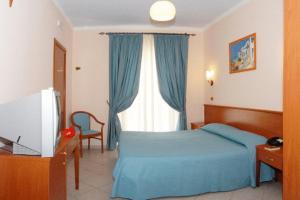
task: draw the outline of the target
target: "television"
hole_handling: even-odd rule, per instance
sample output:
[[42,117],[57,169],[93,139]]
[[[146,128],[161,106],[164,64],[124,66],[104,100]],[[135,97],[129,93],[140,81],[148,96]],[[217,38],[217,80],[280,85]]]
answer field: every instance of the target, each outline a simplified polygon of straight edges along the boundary
[[38,93],[4,104],[0,104],[0,137],[8,141],[11,141],[13,145],[13,154],[34,155],[40,155],[43,157],[54,157],[56,147],[60,139],[60,126],[61,114],[60,97],[59,93],[53,90],[53,87],[48,89],[42,90]]

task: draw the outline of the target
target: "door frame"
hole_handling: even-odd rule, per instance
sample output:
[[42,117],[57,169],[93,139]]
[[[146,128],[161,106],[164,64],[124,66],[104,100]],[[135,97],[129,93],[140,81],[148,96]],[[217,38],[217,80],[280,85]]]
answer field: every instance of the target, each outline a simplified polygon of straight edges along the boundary
[[63,125],[65,129],[66,127],[66,113],[67,107],[66,103],[67,95],[66,78],[66,65],[67,51],[65,47],[55,38],[54,37],[53,54],[53,77],[52,75],[53,81],[52,79],[53,86],[54,88],[55,72],[55,47],[57,47],[61,49],[64,53],[64,83],[65,87],[64,96],[64,102],[63,102],[65,107],[64,108],[65,110],[63,118],[64,119],[64,123]]

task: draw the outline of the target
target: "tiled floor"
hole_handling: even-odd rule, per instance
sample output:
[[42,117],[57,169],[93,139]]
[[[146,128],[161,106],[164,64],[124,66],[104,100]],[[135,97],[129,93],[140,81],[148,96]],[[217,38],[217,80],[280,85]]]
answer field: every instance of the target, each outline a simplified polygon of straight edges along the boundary
[[[100,149],[94,147],[89,150],[84,150],[84,155],[80,162],[80,188],[77,192],[75,189],[74,182],[74,167],[72,159],[68,160],[68,180],[68,200],[106,200],[110,199],[110,194],[113,181],[112,178],[112,172],[115,162],[117,158],[117,153],[113,152],[107,151],[103,154],[100,153]],[[250,187],[234,191],[229,192],[211,193],[202,195],[183,198],[166,198],[162,200],[173,200],[178,199],[187,200],[281,200],[282,193],[281,190],[281,185],[278,183],[264,183],[258,188],[254,189]],[[119,198],[114,200],[120,200]]]

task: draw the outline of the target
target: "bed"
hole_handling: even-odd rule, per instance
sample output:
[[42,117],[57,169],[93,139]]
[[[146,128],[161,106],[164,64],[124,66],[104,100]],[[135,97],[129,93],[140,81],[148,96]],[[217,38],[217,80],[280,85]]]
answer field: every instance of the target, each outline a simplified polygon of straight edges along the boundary
[[[137,200],[151,199],[160,197],[196,195],[209,192],[226,191],[250,186],[255,187],[255,146],[259,144],[265,143],[266,139],[262,134],[256,134],[219,123],[210,123],[199,130],[162,133],[122,132],[120,137],[119,156],[113,172],[114,180],[112,191],[112,197],[120,197]],[[274,174],[273,170],[264,164],[261,170],[261,181],[268,181],[272,179]],[[206,111],[205,118],[208,118],[209,112]]]

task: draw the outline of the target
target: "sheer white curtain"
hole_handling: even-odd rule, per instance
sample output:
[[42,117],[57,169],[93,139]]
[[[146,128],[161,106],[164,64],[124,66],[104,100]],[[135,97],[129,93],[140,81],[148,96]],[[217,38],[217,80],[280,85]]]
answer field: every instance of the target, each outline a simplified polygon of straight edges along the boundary
[[141,66],[140,83],[139,88],[139,92],[136,98],[131,107],[124,111],[118,114],[121,122],[122,130],[131,131],[150,131],[154,132],[167,131],[172,131],[176,130],[179,113],[168,105],[162,98],[159,89],[157,77],[155,54],[154,41],[153,35],[143,35],[143,48]]

